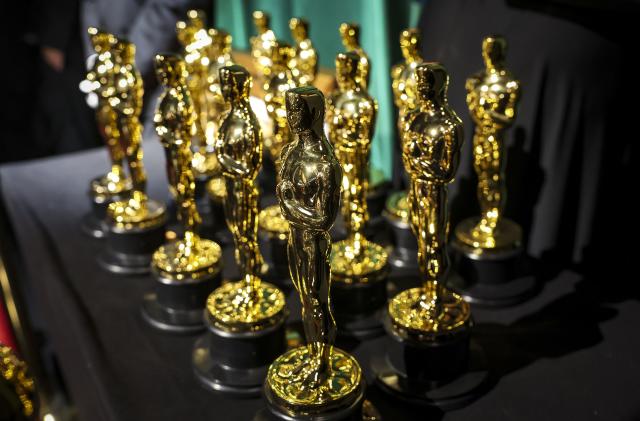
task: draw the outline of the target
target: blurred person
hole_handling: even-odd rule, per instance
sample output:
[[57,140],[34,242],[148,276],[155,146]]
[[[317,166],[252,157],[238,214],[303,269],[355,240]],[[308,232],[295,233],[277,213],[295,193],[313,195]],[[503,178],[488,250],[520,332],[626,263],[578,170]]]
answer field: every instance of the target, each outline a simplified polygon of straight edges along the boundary
[[80,0],[50,0],[41,2],[40,7],[41,12],[38,33],[37,31],[40,56],[39,71],[40,75],[36,97],[32,128],[34,144],[33,156],[43,156],[71,152],[101,145],[93,114],[78,87],[86,72],[85,57],[82,44],[80,18]]
[[206,8],[211,4],[206,0],[47,0],[40,3],[40,20],[37,31],[40,57],[39,79],[32,120],[33,147],[28,157],[66,153],[103,145],[96,128],[94,111],[87,105],[85,95],[79,91],[79,85],[86,75],[88,57],[94,53],[87,36],[87,28],[93,26],[131,41],[137,46],[136,63],[142,74],[145,86],[144,121],[149,121],[154,107],[156,82],[153,70],[153,58],[157,52],[177,51],[178,47],[175,32],[175,23],[186,15],[187,10],[194,8]]

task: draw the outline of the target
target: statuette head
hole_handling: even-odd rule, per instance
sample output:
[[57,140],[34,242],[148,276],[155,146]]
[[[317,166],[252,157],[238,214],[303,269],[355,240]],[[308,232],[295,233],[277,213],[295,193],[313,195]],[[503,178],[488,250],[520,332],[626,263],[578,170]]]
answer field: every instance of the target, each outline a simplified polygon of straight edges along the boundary
[[321,131],[324,118],[324,96],[319,90],[313,87],[300,87],[287,91],[286,96],[286,101],[287,119],[292,132],[297,134],[308,130]]
[[223,96],[227,102],[232,102],[239,98],[247,98],[248,100],[252,82],[249,72],[243,67],[239,65],[232,65],[224,67],[219,70],[219,74]]
[[507,45],[506,41],[503,37],[495,35],[488,36],[483,39],[482,48],[482,54],[486,67],[490,69],[492,68],[501,67],[504,65]]
[[186,79],[188,75],[185,62],[180,55],[168,53],[169,54],[159,54],[155,56],[155,67],[158,80],[161,85],[168,86],[173,86],[179,83],[185,83]]
[[413,28],[403,30],[400,36],[400,45],[402,54],[405,60],[416,60],[420,55],[420,35],[418,29]]
[[289,23],[290,30],[293,38],[295,42],[300,42],[308,38],[308,33],[309,23],[305,19],[299,18],[292,18]]
[[449,77],[447,71],[441,64],[434,62],[420,64],[416,69],[416,73],[415,74],[418,97],[421,101],[439,101],[441,102],[445,100],[448,86]]
[[346,49],[355,49],[359,47],[360,43],[360,28],[358,24],[354,23],[342,23],[339,28],[339,30],[342,40],[343,44]]

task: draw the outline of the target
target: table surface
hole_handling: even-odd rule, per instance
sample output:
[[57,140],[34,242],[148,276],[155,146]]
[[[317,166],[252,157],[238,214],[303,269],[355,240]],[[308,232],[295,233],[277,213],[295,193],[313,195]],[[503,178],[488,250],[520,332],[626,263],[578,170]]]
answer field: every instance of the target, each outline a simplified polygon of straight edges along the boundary
[[[191,369],[191,349],[196,336],[173,336],[150,330],[139,317],[140,297],[154,285],[151,277],[120,277],[101,271],[95,260],[104,243],[84,236],[80,228],[80,218],[91,208],[87,195],[88,181],[108,167],[105,150],[96,150],[57,158],[0,167],[0,181],[3,198],[25,267],[28,295],[33,295],[33,304],[46,322],[46,331],[58,356],[64,377],[82,420],[249,420],[264,405],[260,398],[240,400],[210,393],[198,386]],[[368,397],[387,420],[453,420],[486,419],[494,420],[585,419],[624,420],[640,419],[640,340],[637,333],[640,320],[640,306],[637,297],[610,294],[612,279],[589,281],[581,275],[567,270],[548,277],[540,294],[522,305],[500,310],[474,309],[474,338],[485,350],[495,382],[485,395],[464,408],[446,413],[436,409],[419,408],[395,401],[385,395],[371,383],[370,357],[382,351],[386,338],[362,342],[337,342],[358,358],[369,380]],[[149,196],[159,200],[168,200],[163,153],[157,141],[145,143],[145,161],[149,175]],[[289,300],[293,308],[299,308],[295,294],[290,291]],[[226,276],[235,270],[232,263],[225,267]],[[225,254],[227,263],[233,260],[227,247]],[[300,316],[292,314],[292,322]]]

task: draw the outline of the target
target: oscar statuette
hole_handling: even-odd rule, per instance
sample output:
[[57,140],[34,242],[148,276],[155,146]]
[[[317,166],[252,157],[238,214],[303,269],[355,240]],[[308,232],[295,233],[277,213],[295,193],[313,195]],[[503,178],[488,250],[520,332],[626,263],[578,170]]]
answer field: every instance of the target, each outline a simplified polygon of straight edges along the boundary
[[165,149],[168,179],[175,196],[178,223],[182,225],[182,233],[158,248],[153,254],[151,269],[156,280],[154,290],[143,297],[142,316],[152,327],[165,331],[179,333],[195,332],[204,328],[202,316],[208,294],[219,285],[222,262],[222,249],[216,242],[199,237],[198,230],[201,220],[195,203],[195,178],[192,167],[193,155],[190,145],[190,139],[195,130],[194,123],[197,118],[186,83],[187,75],[186,64],[180,56],[169,54],[155,56],[155,68],[158,79],[164,90],[158,101],[154,117],[156,131]]
[[388,271],[388,255],[383,247],[367,239],[364,230],[369,218],[367,203],[369,168],[369,152],[374,130],[378,104],[357,81],[358,70],[360,57],[355,52],[339,53],[336,59],[336,78],[338,87],[327,100],[326,123],[330,140],[334,147],[336,156],[342,167],[342,214],[347,232],[346,239],[332,244],[331,267],[333,282],[332,299],[334,314],[340,333],[361,338],[370,337],[383,333],[379,312],[387,301],[386,282]]
[[478,178],[477,194],[482,215],[464,220],[456,227],[453,245],[455,261],[460,277],[451,279],[450,286],[471,302],[492,306],[512,305],[523,301],[534,293],[536,285],[535,277],[522,272],[523,260],[522,229],[518,224],[504,217],[506,197],[505,169],[506,157],[505,132],[513,123],[516,117],[516,108],[520,95],[520,84],[505,67],[506,40],[498,36],[489,36],[483,39],[482,54],[486,69],[468,78],[466,84],[468,108],[475,125],[473,140],[473,165]]
[[247,70],[240,66],[234,65],[220,69],[220,80],[223,94],[229,105],[229,110],[222,119],[215,145],[216,153],[226,181],[225,215],[228,226],[234,238],[236,260],[242,278],[236,282],[230,281],[213,291],[207,300],[205,319],[207,333],[196,342],[193,354],[193,363],[196,376],[205,387],[215,391],[242,396],[259,395],[270,363],[286,349],[285,324],[288,315],[284,294],[276,287],[261,280],[263,261],[258,244],[258,191],[255,185],[255,180],[260,170],[263,148],[261,131],[257,119],[250,106],[249,99],[252,80]]
[[[398,129],[400,134],[402,130],[400,124],[403,114],[415,107],[416,101],[415,71],[418,65],[423,62],[420,51],[420,35],[418,30],[414,28],[403,30],[400,36],[400,45],[403,61],[393,66],[391,70],[392,86],[395,104],[398,109]],[[409,208],[406,192],[393,192],[387,200],[383,213],[393,232],[394,248],[390,255],[390,265],[397,269],[407,269],[414,272],[417,268],[417,243],[408,220]]]
[[[212,103],[210,121],[210,126],[212,124],[214,139],[218,132],[220,120],[227,107],[221,91],[221,87],[219,77],[219,71],[222,67],[233,65],[233,60],[231,55],[232,45],[232,38],[230,34],[225,31],[220,29],[213,28],[208,30],[212,41],[210,56],[209,77],[209,95],[211,95]],[[226,196],[225,180],[224,177],[214,177],[207,181],[206,187],[207,205],[201,207],[210,209],[211,220],[210,225],[213,236],[221,242],[227,244],[232,238],[228,235],[224,212],[224,200]]]
[[[369,83],[371,66],[368,56],[360,45],[360,28],[358,24],[354,23],[342,23],[339,28],[339,33],[346,52],[353,52],[359,56],[359,63],[356,78],[356,83],[361,86],[361,89],[366,91]],[[382,215],[390,186],[390,182],[369,183],[366,196],[369,219],[364,228],[367,235],[372,235],[384,225],[384,219]],[[345,235],[339,224],[334,228],[334,232],[341,238]]]
[[263,11],[257,10],[252,13],[254,25],[258,34],[250,39],[251,55],[255,63],[257,72],[260,78],[257,82],[261,83],[265,82],[272,72],[271,50],[276,39],[274,32],[270,29],[270,15]]
[[289,223],[288,252],[290,273],[302,305],[302,319],[307,344],[290,350],[277,358],[269,368],[264,388],[267,407],[256,416],[255,420],[362,420],[364,395],[366,383],[360,366],[353,356],[335,347],[336,325],[333,318],[330,300],[331,277],[329,261],[331,246],[329,231],[339,210],[342,169],[323,131],[324,109],[324,96],[314,87],[298,87],[286,93],[287,118],[295,139],[283,149],[277,193],[282,214]]
[[183,54],[188,74],[187,83],[197,118],[194,124],[196,132],[192,138],[193,160],[193,168],[196,179],[196,201],[202,220],[199,234],[221,240],[227,239],[220,232],[226,228],[224,221],[223,199],[225,194],[223,178],[220,174],[220,167],[212,148],[219,119],[225,108],[224,101],[221,97],[217,80],[218,68],[231,64],[231,36],[223,31],[207,29],[205,25],[206,15],[202,10],[188,10],[187,20],[176,22],[176,32],[178,40],[183,47]]
[[80,85],[81,91],[87,95],[87,102],[96,112],[96,121],[98,130],[106,145],[111,164],[110,170],[107,174],[97,177],[90,182],[89,194],[92,205],[91,211],[83,217],[82,228],[85,233],[95,238],[102,238],[106,235],[107,227],[105,222],[107,209],[109,204],[129,197],[131,190],[131,181],[126,175],[124,168],[124,152],[120,145],[116,114],[109,103],[109,98],[114,90],[113,81],[113,74],[115,67],[114,48],[117,42],[116,36],[91,27],[88,30],[90,40],[95,53],[92,65]]
[[295,53],[288,66],[291,70],[293,76],[296,82],[297,86],[301,86],[312,85],[317,75],[318,69],[318,56],[309,36],[309,23],[305,19],[299,18],[292,18],[289,22],[292,37],[295,43]]
[[[265,146],[276,170],[276,180],[280,171],[281,161],[281,151],[291,140],[290,128],[287,122],[287,115],[285,103],[285,93],[289,90],[296,87],[296,83],[292,73],[288,66],[294,56],[294,49],[283,41],[273,41],[270,53],[271,72],[264,85],[265,96],[264,98],[272,129],[271,136],[266,136],[264,140]],[[288,231],[288,224],[281,214],[280,207],[276,204],[265,208],[259,213],[259,226],[261,235],[267,245],[266,250],[267,259],[275,278],[286,278],[288,268],[286,250]]]
[[403,161],[410,178],[408,196],[410,224],[418,242],[418,263],[423,286],[402,291],[390,300],[385,325],[390,336],[385,355],[377,358],[374,363],[378,384],[382,390],[404,400],[450,409],[465,405],[480,394],[487,377],[480,352],[475,345],[470,347],[472,321],[469,304],[444,286],[450,265],[447,250],[447,240],[449,216],[447,208],[447,186],[453,179],[457,170],[463,134],[462,123],[447,101],[448,73],[439,63],[426,63],[418,65],[416,72],[417,103],[415,108],[406,112],[402,118],[402,143]]
[[26,362],[16,355],[16,350],[0,341],[0,419],[8,421],[24,421],[35,420],[40,412],[42,406],[39,388]]
[[143,129],[140,121],[143,99],[143,85],[142,78],[135,66],[135,46],[130,42],[120,39],[116,43],[113,49],[114,54],[113,89],[109,98],[109,104],[115,115],[119,142],[132,184],[132,192],[129,198],[113,202],[108,205],[106,218],[107,230],[105,249],[98,258],[99,264],[108,271],[120,274],[143,274],[149,272],[152,253],[163,241],[167,219],[164,204],[148,198],[146,194],[146,174],[143,163],[142,136]]

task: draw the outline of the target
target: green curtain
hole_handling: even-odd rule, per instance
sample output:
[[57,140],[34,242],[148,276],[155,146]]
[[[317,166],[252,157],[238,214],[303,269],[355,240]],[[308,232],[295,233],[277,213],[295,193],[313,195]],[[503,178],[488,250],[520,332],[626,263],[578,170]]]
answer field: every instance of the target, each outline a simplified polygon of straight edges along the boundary
[[344,22],[355,22],[360,24],[362,46],[369,56],[372,68],[370,90],[371,95],[376,98],[379,104],[379,111],[375,134],[372,144],[370,160],[372,183],[392,178],[393,144],[396,140],[396,110],[394,106],[389,72],[392,65],[401,59],[398,41],[400,32],[405,28],[416,25],[421,6],[419,2],[411,0],[216,0],[215,5],[215,27],[227,30],[232,34],[234,48],[240,50],[249,50],[249,37],[256,35],[251,15],[254,10],[263,10],[271,15],[272,28],[278,38],[292,42],[288,25],[290,17],[303,17],[310,22],[310,36],[318,53],[321,66],[333,69],[335,57],[343,48],[338,31],[339,25]]

